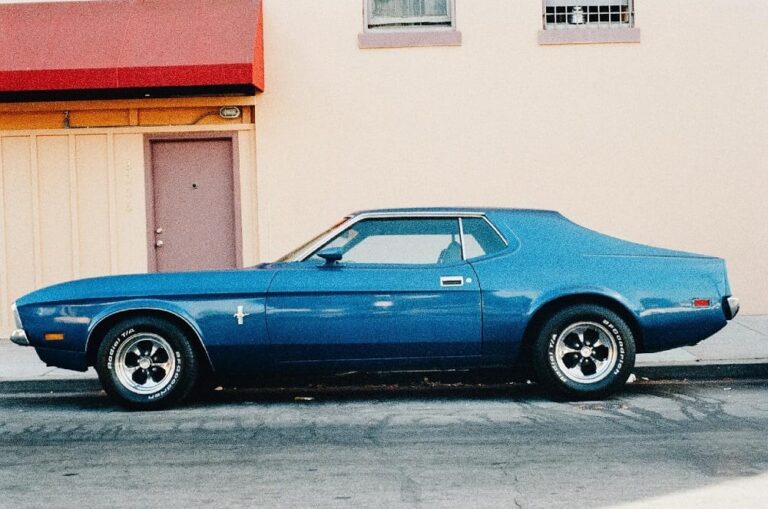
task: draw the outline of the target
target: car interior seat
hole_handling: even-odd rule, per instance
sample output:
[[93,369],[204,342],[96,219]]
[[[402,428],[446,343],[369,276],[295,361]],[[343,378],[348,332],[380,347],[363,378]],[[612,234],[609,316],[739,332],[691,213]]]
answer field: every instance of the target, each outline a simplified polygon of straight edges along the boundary
[[454,239],[452,239],[449,245],[444,249],[441,252],[438,259],[438,264],[443,264],[454,263],[462,260],[462,256],[461,247],[460,243]]

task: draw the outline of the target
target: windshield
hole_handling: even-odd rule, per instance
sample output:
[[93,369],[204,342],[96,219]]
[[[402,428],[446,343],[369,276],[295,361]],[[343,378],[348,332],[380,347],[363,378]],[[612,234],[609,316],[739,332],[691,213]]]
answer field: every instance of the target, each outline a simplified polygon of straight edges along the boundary
[[296,256],[313,244],[315,243],[335,229],[348,221],[353,216],[347,216],[332,226],[301,245],[278,259],[277,262],[286,262],[295,261]]

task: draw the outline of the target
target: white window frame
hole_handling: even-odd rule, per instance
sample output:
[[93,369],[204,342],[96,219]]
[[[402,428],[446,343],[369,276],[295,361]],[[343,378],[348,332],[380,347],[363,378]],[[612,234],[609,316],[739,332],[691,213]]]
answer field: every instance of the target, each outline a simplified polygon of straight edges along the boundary
[[[426,16],[407,18],[399,18],[373,17],[374,5],[374,0],[364,0],[364,32],[399,31],[455,31],[456,27],[455,0],[446,0],[448,4],[448,16]],[[444,23],[441,25],[423,25],[419,23]]]

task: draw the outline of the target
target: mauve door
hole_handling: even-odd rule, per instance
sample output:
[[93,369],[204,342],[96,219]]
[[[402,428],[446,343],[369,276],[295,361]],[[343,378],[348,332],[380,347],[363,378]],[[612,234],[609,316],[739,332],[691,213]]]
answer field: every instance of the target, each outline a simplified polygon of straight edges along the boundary
[[188,140],[151,140],[151,149],[154,201],[154,233],[150,238],[154,238],[154,248],[156,263],[156,270],[161,272],[227,268],[237,267],[232,149],[232,139],[192,139]]

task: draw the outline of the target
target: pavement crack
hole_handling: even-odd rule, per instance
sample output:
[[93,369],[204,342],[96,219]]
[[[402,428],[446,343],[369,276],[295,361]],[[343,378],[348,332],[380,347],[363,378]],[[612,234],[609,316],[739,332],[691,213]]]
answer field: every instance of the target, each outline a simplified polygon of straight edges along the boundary
[[758,329],[756,329],[745,324],[737,321],[736,324],[740,326],[758,334],[762,337],[768,337],[768,334]]

